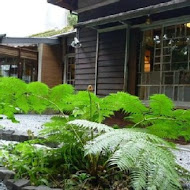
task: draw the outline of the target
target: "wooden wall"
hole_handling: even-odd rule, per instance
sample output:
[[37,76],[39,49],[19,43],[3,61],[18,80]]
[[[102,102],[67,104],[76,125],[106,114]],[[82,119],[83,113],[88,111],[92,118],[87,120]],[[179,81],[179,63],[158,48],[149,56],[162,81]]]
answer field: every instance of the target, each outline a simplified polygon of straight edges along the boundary
[[98,62],[98,66],[97,95],[103,96],[112,93],[123,90],[124,80],[124,70],[125,54],[126,32],[126,30],[118,30],[120,31],[116,31],[105,33],[100,34],[99,39],[99,49]]
[[[125,46],[126,30],[122,30],[118,31],[111,32],[99,34],[99,44],[98,59],[97,82],[97,95],[104,96],[114,92],[121,91],[123,90],[124,80],[124,73],[125,51]],[[75,86],[77,90],[86,90],[89,84],[95,87],[95,71],[96,55],[97,35],[97,31],[90,29],[80,29],[80,41],[82,44],[81,48],[77,49],[76,56],[76,63]]]
[[128,71],[128,85],[127,83],[128,88],[128,92],[133,95],[137,95],[137,73],[138,69],[137,66],[139,62],[140,50],[140,40],[142,40],[142,33],[137,29],[131,29],[130,34],[129,54]]
[[88,86],[88,85],[92,85],[94,88],[95,82],[95,66],[96,48],[97,34],[96,30],[89,29],[85,29],[85,28],[80,30],[79,39],[80,37],[80,42],[82,43],[82,47],[78,49],[76,49],[76,60],[75,87],[78,90],[86,90]]
[[62,76],[63,78],[62,69],[62,63],[61,46],[59,45],[52,45],[52,46],[43,44],[43,48],[42,65],[41,78],[41,82],[45,83],[46,84],[50,87],[52,87],[62,83]]

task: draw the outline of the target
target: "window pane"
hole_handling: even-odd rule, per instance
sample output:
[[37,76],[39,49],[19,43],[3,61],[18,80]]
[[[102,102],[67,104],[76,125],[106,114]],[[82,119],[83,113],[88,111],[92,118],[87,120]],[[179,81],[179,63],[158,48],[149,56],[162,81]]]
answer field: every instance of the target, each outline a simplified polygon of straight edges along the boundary
[[190,87],[184,87],[184,101],[190,101]]
[[145,31],[144,34],[143,47],[141,51],[141,55],[143,56],[142,61],[140,64],[141,66],[141,79],[138,80],[139,91],[139,95],[141,99],[147,99],[149,95],[157,93],[164,93],[171,98],[176,101],[190,101],[190,84],[190,27],[187,27],[187,23],[169,26],[159,29],[161,28]]

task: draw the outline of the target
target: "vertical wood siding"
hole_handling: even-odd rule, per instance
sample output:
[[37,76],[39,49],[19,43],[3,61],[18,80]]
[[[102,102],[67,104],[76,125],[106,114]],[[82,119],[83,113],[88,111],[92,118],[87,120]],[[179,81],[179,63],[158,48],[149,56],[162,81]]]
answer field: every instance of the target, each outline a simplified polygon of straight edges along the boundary
[[133,95],[137,95],[137,65],[139,61],[140,49],[140,43],[142,36],[141,32],[137,29],[132,29],[130,33],[130,39],[129,52],[129,56],[128,71],[129,69],[128,76],[128,92]]
[[92,85],[94,88],[95,82],[95,61],[96,53],[97,31],[95,30],[89,29],[83,28],[85,29],[80,29],[80,35],[79,33],[80,42],[82,43],[82,47],[78,49],[76,49],[76,62],[75,85],[76,90],[86,90],[88,86],[88,85]]
[[124,68],[125,54],[126,30],[119,30],[121,31],[116,31],[105,33],[100,34],[99,41],[99,45],[98,66],[98,71],[97,90],[97,95],[104,96],[114,92],[121,91],[123,90],[124,80]]

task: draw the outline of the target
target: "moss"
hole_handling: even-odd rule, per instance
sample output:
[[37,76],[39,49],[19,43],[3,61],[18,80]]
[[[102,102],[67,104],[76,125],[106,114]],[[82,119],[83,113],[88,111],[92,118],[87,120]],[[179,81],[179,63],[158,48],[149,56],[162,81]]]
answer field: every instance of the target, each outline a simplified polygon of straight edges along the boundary
[[47,31],[44,32],[31,35],[30,37],[50,37],[61,34],[72,31],[74,29],[73,26],[69,26],[65,27],[62,29],[57,30],[55,29]]

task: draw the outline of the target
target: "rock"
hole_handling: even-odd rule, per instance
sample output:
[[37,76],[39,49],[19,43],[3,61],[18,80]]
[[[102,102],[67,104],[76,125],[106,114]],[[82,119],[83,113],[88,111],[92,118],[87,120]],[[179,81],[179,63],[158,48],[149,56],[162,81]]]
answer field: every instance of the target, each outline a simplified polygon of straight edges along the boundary
[[22,190],[36,190],[38,188],[34,186],[25,186],[27,187],[23,187]]
[[6,131],[4,130],[2,134],[2,139],[5,140],[11,141],[12,139],[12,134],[16,131],[12,130],[8,130]]
[[10,179],[6,181],[5,184],[8,190],[13,190],[13,187],[14,179]]
[[15,131],[12,135],[12,140],[15,141],[19,142],[20,138],[20,134],[19,136]]
[[0,185],[0,190],[7,190],[7,188],[4,183],[1,182]]
[[19,142],[23,142],[29,140],[28,136],[24,135],[20,135],[19,138]]
[[182,186],[183,190],[190,190],[190,183],[188,182],[183,182]]
[[4,167],[0,167],[0,171],[3,170],[8,170],[8,168]]
[[15,181],[13,185],[13,190],[20,190],[23,188],[21,187],[29,186],[30,185],[30,181],[26,179],[21,179],[16,181]]
[[2,129],[0,129],[0,138],[2,138],[2,135],[4,130]]
[[0,180],[4,181],[5,182],[9,179],[13,179],[15,174],[15,172],[9,170],[4,168],[3,167],[1,171],[0,169]]
[[52,189],[47,186],[42,185],[40,186],[39,186],[35,189],[38,190],[50,190]]

